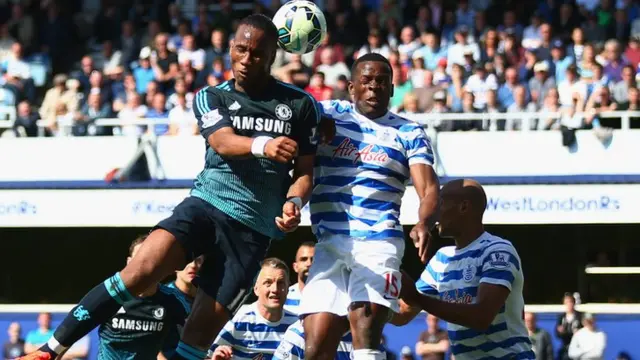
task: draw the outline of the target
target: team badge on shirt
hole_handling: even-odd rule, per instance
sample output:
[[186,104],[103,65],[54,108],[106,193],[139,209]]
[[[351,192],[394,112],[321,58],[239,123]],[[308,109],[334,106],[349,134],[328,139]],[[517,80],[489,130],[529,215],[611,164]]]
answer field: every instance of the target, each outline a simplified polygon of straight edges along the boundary
[[276,116],[281,120],[286,121],[292,118],[292,111],[290,107],[284,104],[280,104],[276,106],[275,111]]
[[506,252],[501,252],[497,251],[499,252],[493,252],[489,254],[489,265],[494,268],[505,268],[509,266],[510,254]]
[[165,312],[163,307],[159,307],[153,311],[153,315],[155,319],[161,320],[164,316],[164,312]]
[[465,282],[471,282],[473,279],[475,275],[475,267],[471,264],[467,264],[463,270],[463,278]]

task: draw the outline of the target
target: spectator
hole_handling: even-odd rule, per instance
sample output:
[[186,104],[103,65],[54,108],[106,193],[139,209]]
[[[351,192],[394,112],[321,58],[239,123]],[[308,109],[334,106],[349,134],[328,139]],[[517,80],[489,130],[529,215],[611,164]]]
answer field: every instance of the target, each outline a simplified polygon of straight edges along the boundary
[[[454,122],[452,131],[456,131],[482,130],[482,120],[459,120]],[[474,107],[475,99],[473,93],[467,91],[463,91],[462,100],[462,105],[461,112],[466,113],[475,114],[481,112]]]
[[406,55],[409,59],[417,49],[421,46],[420,41],[416,38],[414,29],[410,26],[406,26],[402,28],[400,36],[401,44],[398,45],[398,50],[401,55]]
[[333,92],[333,99],[340,100],[350,100],[350,96],[348,90],[348,80],[346,76],[342,75],[338,77],[338,79],[337,83]]
[[477,64],[475,67],[474,74],[469,77],[465,86],[465,90],[473,93],[475,100],[474,107],[477,109],[483,109],[486,105],[486,92],[490,90],[497,90],[498,86],[496,77],[492,74],[487,74],[487,73],[483,65]]
[[398,110],[399,115],[406,117],[407,115],[412,116],[410,115],[418,114],[420,111],[418,107],[418,98],[415,93],[409,92],[405,96],[403,103]]
[[90,88],[89,78],[91,74],[95,69],[93,59],[87,55],[82,57],[81,62],[81,67],[80,71],[73,73],[72,77],[78,80],[81,84],[81,88],[84,90]]
[[194,113],[188,104],[185,94],[176,93],[175,99],[176,103],[174,107],[168,112],[169,126],[168,135],[179,135],[181,136],[186,135],[197,135],[199,131],[198,130],[197,124]]
[[29,353],[33,352],[46,343],[53,334],[53,330],[51,327],[51,313],[43,312],[38,315],[37,321],[38,325],[38,329],[30,331],[27,335],[25,342],[24,348],[24,352],[28,354]]
[[440,46],[440,40],[439,36],[436,32],[432,31],[424,32],[421,37],[424,44],[422,47],[417,50],[417,53],[421,54],[424,60],[425,66],[426,69],[433,70],[437,67],[441,59],[446,59],[447,55],[447,50],[443,47]]
[[551,63],[553,66],[554,71],[553,72],[555,79],[556,83],[560,83],[564,80],[567,68],[575,63],[573,58],[565,55],[565,47],[563,41],[558,39],[554,41],[551,51]]
[[[498,114],[504,112],[504,109],[498,101],[497,98],[497,92],[492,89],[485,93],[486,100],[486,104],[484,110],[485,114]],[[500,130],[504,130],[504,120],[497,120],[493,117],[489,115],[488,119],[483,120],[483,129],[493,131]]]
[[604,351],[606,347],[607,341],[606,335],[603,331],[596,328],[594,316],[586,312],[584,315],[582,320],[583,328],[576,331],[571,340],[568,350],[568,355],[571,360],[600,360],[604,359]]
[[213,63],[214,59],[218,58],[222,58],[225,68],[230,68],[230,60],[228,50],[226,34],[220,29],[215,29],[211,34],[211,46],[205,50],[205,59],[204,64],[205,68]]
[[448,87],[447,102],[447,107],[451,109],[454,112],[462,112],[462,102],[464,81],[463,74],[463,67],[457,64],[452,67],[452,84]]
[[108,40],[103,43],[101,48],[101,52],[94,54],[93,57],[96,68],[102,71],[105,71],[109,69],[112,69],[123,64],[122,59],[122,52],[118,50],[114,50],[113,46],[113,42],[110,40]]
[[95,89],[89,94],[86,104],[82,107],[81,111],[76,113],[74,117],[74,123],[72,131],[74,136],[111,135],[109,130],[103,127],[99,127],[94,124],[96,120],[106,118],[111,118],[111,104],[103,101],[103,98],[99,90]]
[[[137,120],[142,119],[146,116],[148,109],[146,105],[142,104],[141,97],[138,93],[129,93],[127,96],[127,100],[124,106],[118,114],[118,118],[126,122],[131,122]],[[138,136],[144,134],[144,127],[137,125],[126,125],[121,127],[114,129],[115,134],[122,135],[127,135]]]
[[567,56],[572,57],[576,63],[580,63],[582,60],[582,56],[585,44],[584,31],[578,27],[573,29],[571,36],[572,43],[568,46]]
[[53,121],[56,115],[57,106],[62,100],[63,96],[66,91],[66,87],[67,77],[65,74],[59,74],[54,77],[53,82],[53,87],[47,91],[40,107],[39,113],[41,118],[48,121]]
[[34,137],[38,136],[38,129],[37,122],[39,119],[37,112],[31,110],[31,106],[29,102],[25,100],[19,103],[17,109],[17,115],[14,124],[14,130],[21,136]]
[[556,83],[553,77],[549,76],[549,66],[547,61],[537,62],[534,68],[534,76],[529,82],[529,90],[531,95],[531,99],[533,103],[537,106],[542,106],[543,101],[547,94],[550,89],[556,87]]
[[[450,112],[446,104],[447,96],[445,91],[441,90],[436,92],[433,97],[434,103],[433,107],[428,112],[433,114],[448,113]],[[439,131],[449,131],[453,130],[453,121],[444,121],[437,119],[428,119],[427,125],[430,131],[438,130]]]
[[474,61],[480,61],[480,49],[476,43],[469,44],[467,38],[469,29],[465,26],[460,26],[455,34],[455,44],[449,47],[447,55],[447,62],[450,69],[453,64],[465,65],[467,62],[465,59],[465,55],[471,55]]
[[5,57],[5,58],[0,65],[2,72],[11,72],[17,74],[22,79],[28,79],[31,77],[29,64],[25,61],[23,51],[23,46],[18,42],[14,42],[11,47],[11,51],[9,55]]
[[[617,108],[617,110],[622,111],[628,110],[629,111],[640,111],[640,92],[637,88],[633,87],[628,89],[628,94],[627,98],[628,98],[627,102],[620,104]],[[636,129],[640,128],[640,117],[630,117],[630,126],[632,129]]]
[[629,41],[626,49],[624,53],[624,57],[628,60],[630,64],[634,69],[638,68],[638,64],[640,63],[640,38],[636,37],[631,37]]
[[182,63],[186,61],[190,63],[193,68],[198,71],[202,70],[205,65],[205,58],[206,54],[204,50],[197,48],[195,42],[195,38],[190,34],[186,34],[183,38],[183,42],[177,53],[179,63]]
[[401,350],[401,360],[414,360],[413,352],[409,346],[403,346]]
[[415,351],[418,356],[421,356],[422,360],[445,360],[445,355],[449,350],[450,345],[447,332],[439,327],[439,319],[430,314],[426,316],[427,330],[421,333],[418,341],[415,346]]
[[611,87],[611,91],[614,101],[618,103],[623,103],[628,101],[628,89],[636,86],[636,78],[634,69],[632,65],[625,65],[622,70],[621,81],[614,83]]
[[116,42],[117,47],[121,52],[121,59],[122,65],[129,69],[130,64],[135,61],[139,53],[140,47],[140,41],[139,37],[136,32],[133,22],[129,21],[123,21],[121,28],[121,33],[119,38]]
[[326,85],[331,87],[335,86],[337,80],[340,75],[350,76],[350,71],[344,62],[336,62],[333,53],[333,49],[329,48],[325,48],[321,55],[321,64],[317,67],[316,71],[324,73]]
[[9,32],[9,25],[5,23],[2,24],[0,24],[0,63],[4,62],[11,54],[11,50],[13,45],[16,41],[16,40],[12,38]]
[[[527,102],[526,95],[526,89],[520,85],[514,89],[514,102],[506,110],[507,113],[532,113],[536,112],[536,105],[532,102]],[[505,129],[510,131],[515,130],[529,130],[537,128],[533,117],[524,115],[525,116],[511,116],[506,119]]]
[[542,329],[537,326],[537,319],[535,314],[530,312],[525,312],[525,324],[527,328],[532,345],[532,349],[536,355],[536,360],[554,360],[552,339],[550,334],[546,330]]
[[[166,110],[166,96],[162,93],[157,93],[153,95],[151,106],[146,115],[146,118],[150,119],[154,119],[164,121],[168,120],[168,114]],[[168,133],[169,127],[168,123],[156,124],[151,131],[157,136],[163,135]]]
[[557,319],[555,332],[557,337],[559,338],[562,343],[558,353],[558,359],[562,360],[569,359],[568,350],[571,340],[574,335],[582,326],[582,313],[575,310],[575,297],[570,293],[565,293],[563,301],[565,309],[565,313],[560,315]]
[[355,54],[354,52],[354,58],[358,59],[357,58],[368,53],[377,53],[382,55],[386,57],[389,57],[391,51],[389,46],[384,41],[379,30],[377,29],[371,29],[367,38],[367,43],[360,48]]
[[616,111],[617,105],[613,100],[610,91],[608,87],[601,87],[593,93],[587,102],[585,109],[586,114],[585,118],[586,126],[596,128],[603,127],[620,129],[620,118],[602,118],[598,115],[603,112]]
[[309,84],[311,77],[313,73],[312,68],[303,63],[301,55],[295,54],[290,57],[289,63],[273,71],[274,76],[285,82],[294,84],[299,87],[304,88]]
[[434,84],[433,72],[429,71],[425,71],[423,80],[424,86],[416,89],[415,88],[414,92],[417,97],[418,101],[418,107],[420,111],[429,111],[434,103],[434,94],[443,88],[443,86]]
[[184,77],[178,77],[175,82],[174,87],[174,92],[168,97],[166,102],[167,110],[171,110],[175,106],[178,104],[178,96],[184,96],[186,100],[186,105],[188,110],[191,109],[194,97],[193,93],[188,91],[185,79]]
[[505,81],[499,88],[497,92],[497,98],[500,103],[503,107],[508,108],[514,101],[513,92],[516,86],[519,85],[518,80],[517,70],[512,67],[505,70]]
[[616,39],[610,39],[605,43],[604,56],[605,61],[604,68],[604,74],[610,81],[617,82],[622,80],[622,70],[627,63],[627,61],[622,57],[622,53],[621,49],[620,44]]
[[542,39],[539,30],[542,20],[538,12],[534,12],[530,19],[530,25],[525,28],[523,32],[522,47],[526,48],[535,49],[539,47],[542,43]]
[[[560,129],[560,116],[555,115],[561,111],[559,99],[559,93],[557,89],[551,89],[548,93],[542,108],[540,110],[540,116],[538,120],[537,126],[537,130],[555,130]],[[572,102],[568,107],[573,107],[573,97]]]
[[323,38],[320,46],[315,50],[314,57],[312,67],[315,68],[321,63],[321,54],[324,48],[331,48],[336,62],[345,62],[344,50],[342,45],[333,41],[333,36],[331,31],[327,31],[324,38]]
[[328,100],[332,99],[333,89],[325,84],[325,78],[324,73],[319,71],[314,74],[311,78],[310,84],[305,89],[306,92],[310,94],[318,101]]
[[414,89],[420,88],[424,86],[429,86],[433,84],[433,76],[431,76],[431,83],[425,83],[425,76],[426,70],[424,64],[424,60],[421,53],[416,50],[412,56],[412,67],[408,70],[408,75]]
[[12,322],[9,326],[7,331],[8,335],[8,340],[4,343],[3,348],[3,356],[4,360],[14,359],[21,356],[25,355],[25,340],[21,338],[21,325],[17,322]]
[[552,35],[553,33],[551,25],[547,23],[543,23],[540,27],[541,43],[539,47],[535,49],[536,56],[539,61],[548,60],[552,59],[550,54],[552,43]]
[[167,46],[168,44],[168,35],[165,33],[159,33],[155,39],[155,50],[151,52],[150,56],[151,66],[154,72],[155,79],[161,86],[163,90],[167,90],[171,88],[174,79],[178,73],[178,59],[177,54],[169,50]]
[[412,91],[412,86],[410,81],[408,81],[402,71],[398,68],[393,68],[393,80],[394,90],[393,95],[390,102],[390,106],[394,111],[402,105],[404,98],[407,93]]
[[565,70],[566,74],[565,79],[559,82],[557,89],[560,95],[559,101],[562,106],[571,106],[573,102],[573,98],[577,96],[581,101],[585,101],[587,98],[587,87],[585,83],[579,80],[577,72],[577,68],[575,65],[571,65]]

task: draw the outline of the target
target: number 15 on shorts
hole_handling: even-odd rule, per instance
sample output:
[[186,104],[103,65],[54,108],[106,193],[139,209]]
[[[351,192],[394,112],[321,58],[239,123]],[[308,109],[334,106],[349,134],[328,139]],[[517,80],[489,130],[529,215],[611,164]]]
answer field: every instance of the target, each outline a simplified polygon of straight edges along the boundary
[[384,274],[385,282],[384,297],[388,299],[390,298],[397,299],[400,293],[400,288],[401,284],[400,277],[399,279],[400,274],[396,272],[388,272]]

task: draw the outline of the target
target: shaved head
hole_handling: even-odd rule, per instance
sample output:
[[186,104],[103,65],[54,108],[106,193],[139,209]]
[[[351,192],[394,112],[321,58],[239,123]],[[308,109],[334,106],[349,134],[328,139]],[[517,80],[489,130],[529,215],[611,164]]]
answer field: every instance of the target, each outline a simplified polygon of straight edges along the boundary
[[442,196],[449,196],[455,198],[459,201],[468,201],[471,206],[472,210],[480,215],[484,214],[487,204],[487,199],[486,194],[482,186],[477,181],[470,179],[460,179],[447,182],[442,189]]
[[459,179],[448,182],[444,185],[441,191],[441,196],[442,202],[440,219],[438,228],[440,236],[457,238],[462,237],[468,232],[475,233],[483,228],[482,220],[487,204],[487,199],[486,194],[482,186],[477,181],[469,179]]

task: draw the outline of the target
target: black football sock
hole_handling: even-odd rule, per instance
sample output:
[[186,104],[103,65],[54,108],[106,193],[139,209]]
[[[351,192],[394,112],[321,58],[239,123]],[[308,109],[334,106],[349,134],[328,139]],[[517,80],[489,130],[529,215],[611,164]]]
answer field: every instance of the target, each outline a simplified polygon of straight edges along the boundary
[[133,297],[126,288],[118,272],[116,274],[97,286],[87,293],[83,299],[75,306],[56,329],[52,338],[40,350],[48,352],[57,355],[72,345],[95,328],[106,321],[115,314],[124,303],[133,299]]

